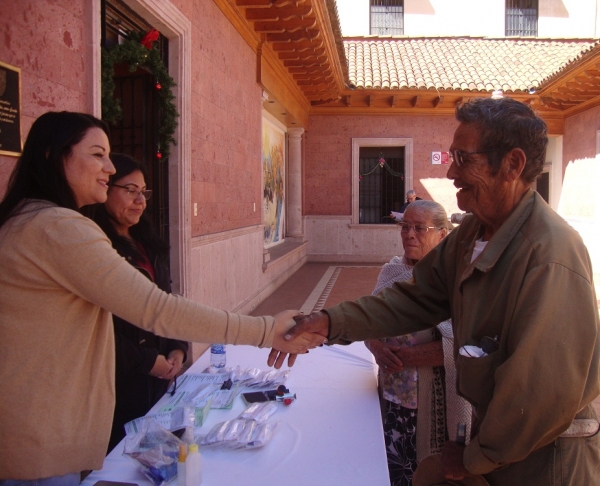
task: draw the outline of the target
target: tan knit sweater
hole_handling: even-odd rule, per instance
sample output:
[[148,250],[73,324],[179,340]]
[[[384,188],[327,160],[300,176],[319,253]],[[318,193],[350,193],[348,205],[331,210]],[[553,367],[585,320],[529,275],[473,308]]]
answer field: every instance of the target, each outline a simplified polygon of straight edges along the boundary
[[2,388],[0,403],[0,479],[31,479],[101,468],[109,439],[114,403],[114,340],[111,312],[158,335],[187,341],[245,344],[268,348],[272,344],[274,321],[271,317],[247,317],[213,309],[175,295],[165,294],[115,252],[108,239],[95,223],[76,212],[39,201],[31,201],[0,229],[0,384]]

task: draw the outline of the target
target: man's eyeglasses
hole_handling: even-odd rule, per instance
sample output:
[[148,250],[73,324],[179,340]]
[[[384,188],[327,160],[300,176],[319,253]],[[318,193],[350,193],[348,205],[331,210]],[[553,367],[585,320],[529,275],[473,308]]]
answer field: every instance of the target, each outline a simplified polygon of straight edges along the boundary
[[449,153],[450,163],[456,163],[457,168],[463,166],[467,161],[465,156],[476,154],[480,154],[487,153],[504,150],[509,150],[507,149],[499,148],[490,149],[479,151],[465,152],[458,150],[454,150]]
[[116,187],[125,189],[130,198],[134,200],[138,198],[141,193],[145,200],[149,200],[152,195],[152,190],[140,190],[130,185],[123,186],[115,184],[111,184],[112,187]]
[[413,225],[404,222],[400,222],[396,224],[399,226],[402,233],[408,233],[412,227],[416,233],[421,235],[427,233],[430,229],[435,230],[439,230],[443,229],[438,227],[432,226],[428,226],[419,224]]

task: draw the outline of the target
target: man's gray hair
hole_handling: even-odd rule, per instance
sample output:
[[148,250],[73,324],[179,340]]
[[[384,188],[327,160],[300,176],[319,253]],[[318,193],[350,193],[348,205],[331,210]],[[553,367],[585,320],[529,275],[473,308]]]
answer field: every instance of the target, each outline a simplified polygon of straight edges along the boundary
[[503,158],[507,152],[514,148],[520,148],[525,152],[527,161],[520,178],[531,184],[542,171],[545,159],[546,149],[548,142],[547,127],[544,121],[536,115],[529,106],[510,98],[495,99],[489,98],[477,98],[457,106],[455,116],[460,123],[476,125],[480,130],[478,151],[495,150],[488,153],[488,160],[494,174],[499,170]]
[[443,206],[437,202],[429,200],[416,200],[407,207],[404,214],[417,211],[427,215],[430,219],[433,226],[450,230],[454,227],[449,222],[447,214]]

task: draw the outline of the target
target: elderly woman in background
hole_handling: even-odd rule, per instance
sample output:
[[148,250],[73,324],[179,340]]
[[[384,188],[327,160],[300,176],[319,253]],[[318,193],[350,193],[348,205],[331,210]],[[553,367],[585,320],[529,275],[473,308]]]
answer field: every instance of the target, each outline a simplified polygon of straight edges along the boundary
[[[150,409],[166,392],[170,382],[181,369],[188,349],[188,342],[161,337],[138,327],[115,315],[113,321],[115,334],[116,364],[115,384],[116,388],[116,403],[108,452],[125,436],[124,424],[147,413]],[[152,191],[146,188],[146,167],[127,155],[112,153],[110,157],[116,170],[115,174],[110,176],[107,201],[96,209],[94,219],[109,238],[114,248],[134,267],[161,289],[170,293],[171,289],[168,260],[170,248],[154,232],[149,219],[144,212]]]
[[[393,338],[365,341],[366,346],[373,354],[379,366],[379,383],[382,403],[383,423],[390,478],[392,486],[410,486],[418,462],[428,455],[439,452],[449,436],[454,439],[458,423],[463,423],[470,427],[471,406],[456,394],[456,375],[452,353],[453,339],[451,321],[445,321],[432,330],[427,330]],[[402,257],[395,257],[382,268],[373,296],[396,282],[412,279],[413,266],[420,260],[446,236],[450,227],[445,210],[440,204],[433,201],[416,200],[407,207],[403,220],[399,224],[404,252]]]

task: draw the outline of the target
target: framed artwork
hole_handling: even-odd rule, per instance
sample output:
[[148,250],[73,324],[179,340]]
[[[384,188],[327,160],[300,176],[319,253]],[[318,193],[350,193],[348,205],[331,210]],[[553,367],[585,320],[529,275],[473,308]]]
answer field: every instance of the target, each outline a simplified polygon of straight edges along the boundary
[[20,156],[22,150],[21,133],[21,69],[17,67],[0,62],[0,155]]
[[284,237],[284,226],[285,196],[284,192],[285,184],[285,131],[263,116],[262,125],[262,161],[263,183],[264,235],[264,241],[265,249],[283,241]]

